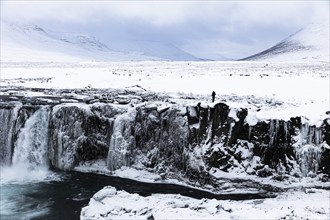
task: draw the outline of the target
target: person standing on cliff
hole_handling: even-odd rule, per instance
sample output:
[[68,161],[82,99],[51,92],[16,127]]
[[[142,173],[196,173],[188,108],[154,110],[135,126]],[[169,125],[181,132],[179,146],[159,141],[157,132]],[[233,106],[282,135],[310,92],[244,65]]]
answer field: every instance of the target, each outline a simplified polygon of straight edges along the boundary
[[215,96],[216,94],[214,90],[212,93],[212,102],[216,101],[215,100]]

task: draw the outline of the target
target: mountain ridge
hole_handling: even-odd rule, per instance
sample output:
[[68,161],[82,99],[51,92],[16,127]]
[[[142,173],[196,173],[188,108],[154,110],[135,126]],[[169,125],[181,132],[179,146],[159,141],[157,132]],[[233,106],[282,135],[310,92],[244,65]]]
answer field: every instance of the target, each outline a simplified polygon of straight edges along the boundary
[[171,44],[159,42],[114,42],[110,45],[99,40],[95,37],[87,34],[72,33],[64,32],[59,33],[47,30],[37,25],[27,25],[9,24],[1,21],[1,61],[37,61],[41,60],[60,61],[80,61],[85,60],[108,61],[151,60],[186,61],[196,61],[201,59],[194,56]]
[[319,23],[314,23],[307,26],[290,35],[289,36],[273,46],[265,50],[253,55],[247,57],[239,60],[248,61],[321,61],[330,62],[329,53],[329,43],[330,39],[329,34],[329,22],[321,22]]

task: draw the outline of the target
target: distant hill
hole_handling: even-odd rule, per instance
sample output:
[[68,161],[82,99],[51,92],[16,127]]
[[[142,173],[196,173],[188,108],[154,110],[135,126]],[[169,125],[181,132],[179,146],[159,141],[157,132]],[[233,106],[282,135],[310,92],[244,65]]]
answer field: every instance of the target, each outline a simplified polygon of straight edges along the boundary
[[329,42],[330,40],[329,35],[329,31],[330,27],[328,22],[324,22],[322,23],[312,24],[300,30],[286,38],[274,46],[266,50],[251,56],[241,59],[242,60],[259,61],[257,60],[280,61],[323,61],[330,62],[329,53]]
[[74,61],[92,60],[97,61],[118,61],[141,60],[153,60],[188,61],[201,60],[171,44],[166,44],[158,42],[114,42],[109,45],[99,40],[95,37],[83,34],[71,33],[58,33],[46,30],[36,25],[28,25],[10,24],[5,22],[1,22],[1,61],[13,61],[17,62],[24,61],[61,61],[65,62]]

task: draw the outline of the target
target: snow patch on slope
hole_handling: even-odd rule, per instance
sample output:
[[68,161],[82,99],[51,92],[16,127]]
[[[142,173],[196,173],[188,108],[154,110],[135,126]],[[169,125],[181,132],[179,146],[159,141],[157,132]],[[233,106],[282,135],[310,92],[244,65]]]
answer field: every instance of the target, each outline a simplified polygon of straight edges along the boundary
[[259,53],[243,59],[244,60],[258,60],[281,61],[319,61],[328,62],[330,61],[329,54],[330,47],[329,46],[330,39],[329,30],[329,21],[323,21],[325,22],[311,24],[291,35],[274,46],[266,50]]

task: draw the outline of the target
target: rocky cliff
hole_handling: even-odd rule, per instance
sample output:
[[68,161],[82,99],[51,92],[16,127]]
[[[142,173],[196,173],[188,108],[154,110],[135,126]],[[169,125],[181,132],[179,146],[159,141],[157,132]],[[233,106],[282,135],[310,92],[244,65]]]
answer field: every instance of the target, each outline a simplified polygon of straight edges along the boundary
[[[177,104],[150,102],[141,103],[136,105],[125,105],[97,102],[93,104],[81,103],[41,104],[16,102],[2,103],[0,107],[1,132],[0,139],[0,157],[2,166],[13,164],[13,154],[19,154],[27,160],[36,164],[47,164],[51,169],[70,170],[82,163],[99,159],[105,160],[108,171],[113,171],[123,166],[133,166],[138,165],[159,174],[164,178],[178,174],[187,178],[202,183],[209,183],[212,179],[212,174],[217,171],[246,173],[250,175],[257,175],[262,177],[274,175],[290,175],[298,177],[310,176],[314,177],[321,173],[325,176],[330,175],[330,119],[326,118],[318,125],[310,125],[304,117],[293,115],[289,121],[273,119],[250,122],[248,110],[243,108],[232,108],[225,103],[218,103],[210,105],[200,104],[184,106]],[[41,159],[34,156],[37,152],[47,158]],[[21,150],[28,147],[28,151]],[[46,163],[39,162],[46,159]]]

